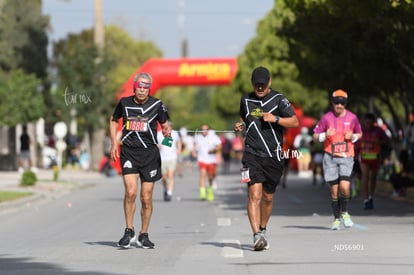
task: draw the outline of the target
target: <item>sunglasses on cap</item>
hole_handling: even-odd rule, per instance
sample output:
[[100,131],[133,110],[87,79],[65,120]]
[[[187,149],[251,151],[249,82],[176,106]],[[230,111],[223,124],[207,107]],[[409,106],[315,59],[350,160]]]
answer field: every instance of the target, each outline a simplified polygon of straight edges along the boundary
[[332,100],[332,102],[336,105],[340,104],[342,105],[346,105],[347,101],[347,99],[342,97],[334,97]]
[[142,88],[147,89],[151,88],[151,83],[149,83],[141,81],[136,81],[138,82],[134,82],[134,88]]

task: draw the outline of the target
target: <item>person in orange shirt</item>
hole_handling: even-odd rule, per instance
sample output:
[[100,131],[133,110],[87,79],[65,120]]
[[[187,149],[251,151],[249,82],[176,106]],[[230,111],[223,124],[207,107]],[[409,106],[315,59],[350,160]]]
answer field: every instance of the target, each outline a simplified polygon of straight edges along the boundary
[[351,176],[354,163],[354,143],[362,137],[362,128],[356,115],[345,108],[348,101],[348,94],[342,90],[335,90],[331,96],[332,110],[323,115],[315,127],[313,137],[315,142],[324,142],[323,170],[326,183],[330,185],[331,198],[331,202],[334,218],[331,228],[333,230],[339,230],[342,222],[345,227],[352,227],[353,223],[347,209],[350,193]]

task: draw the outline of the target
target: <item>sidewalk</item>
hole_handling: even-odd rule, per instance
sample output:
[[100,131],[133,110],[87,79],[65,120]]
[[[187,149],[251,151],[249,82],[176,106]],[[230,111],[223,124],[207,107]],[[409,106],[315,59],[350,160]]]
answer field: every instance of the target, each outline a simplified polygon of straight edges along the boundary
[[17,171],[0,171],[0,191],[8,191],[29,192],[33,195],[10,201],[4,202],[0,202],[0,213],[13,211],[24,207],[28,207],[37,202],[46,201],[56,199],[77,189],[90,187],[102,180],[105,176],[97,172],[85,171],[78,169],[64,169],[60,171],[58,182],[53,182],[53,169],[39,169],[36,173],[38,180],[34,186],[21,186],[20,183],[22,175]]

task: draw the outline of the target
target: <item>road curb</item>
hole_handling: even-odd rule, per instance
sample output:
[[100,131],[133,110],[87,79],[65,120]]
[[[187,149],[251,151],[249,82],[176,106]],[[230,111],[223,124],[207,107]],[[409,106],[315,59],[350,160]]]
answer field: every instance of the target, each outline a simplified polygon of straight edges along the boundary
[[[28,196],[9,201],[5,201],[0,203],[0,215],[3,214],[8,213],[33,206],[33,205],[45,202],[59,198],[76,190],[82,189],[94,186],[94,184],[86,183],[88,184],[72,183],[63,183],[65,184],[57,183],[52,184],[46,184],[53,189],[36,190],[32,188],[25,189],[20,187],[12,188],[1,188],[2,191],[32,192],[33,194]],[[43,183],[37,183],[40,187]]]

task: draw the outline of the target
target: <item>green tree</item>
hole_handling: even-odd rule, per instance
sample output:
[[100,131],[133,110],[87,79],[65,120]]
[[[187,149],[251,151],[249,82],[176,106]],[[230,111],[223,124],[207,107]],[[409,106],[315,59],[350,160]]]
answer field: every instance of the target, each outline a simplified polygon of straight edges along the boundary
[[78,35],[69,35],[67,40],[62,40],[57,42],[54,47],[53,63],[58,73],[56,75],[56,82],[57,88],[54,92],[54,102],[57,114],[56,119],[69,122],[71,118],[70,113],[72,110],[76,110],[80,132],[81,136],[86,131],[92,133],[97,127],[101,127],[100,123],[101,114],[106,113],[108,109],[106,98],[101,89],[104,85],[105,76],[111,64],[107,55],[101,62],[97,62],[99,56],[98,50],[93,43],[93,36],[90,31],[86,31]]
[[[117,101],[117,91],[129,76],[149,58],[161,56],[161,51],[151,42],[134,40],[123,30],[115,26],[106,26],[105,31],[105,44],[102,57],[94,44],[92,29],[87,29],[78,34],[73,34],[55,43],[53,53],[53,67],[56,72],[54,81],[56,85],[54,92],[54,105],[59,119],[69,122],[71,110],[76,110],[78,127],[80,136],[87,132],[91,138],[94,132],[106,128],[110,116]],[[101,156],[92,156],[93,163],[97,163]],[[102,140],[92,140],[93,144],[98,144]]]
[[[114,106],[117,102],[117,91],[129,76],[149,58],[161,56],[161,51],[151,42],[134,40],[123,30],[118,27],[110,25],[105,28],[105,46],[103,60],[98,63],[98,50],[93,43],[93,33],[91,29],[85,30],[79,34],[73,34],[55,43],[53,53],[53,65],[57,72],[55,80],[56,88],[54,92],[55,104],[59,107],[58,114],[61,114],[61,119],[65,119],[72,108],[77,108],[79,126],[85,129],[93,129],[99,125],[98,119],[105,113],[105,127]],[[87,96],[87,102],[79,102],[81,94]]]
[[296,65],[300,72],[300,81],[305,85],[319,88],[328,92],[338,88],[342,88],[350,92],[352,105],[355,109],[368,110],[370,102],[375,102],[379,106],[386,107],[397,128],[401,128],[399,109],[403,106],[407,111],[414,106],[410,90],[413,84],[414,68],[412,45],[414,44],[414,7],[411,1],[381,1],[369,0],[365,1],[349,0],[340,1],[334,0],[324,1],[295,0],[286,2],[287,8],[293,11],[294,17],[284,22],[284,28],[275,34],[288,39],[291,59]]
[[125,80],[148,60],[148,59],[162,56],[162,52],[152,41],[137,40],[132,37],[124,30],[114,25],[105,26],[105,52],[113,61],[113,65],[109,71],[107,76],[105,88],[110,96],[111,94],[113,99],[116,99],[118,89],[124,84]]
[[[2,0],[0,3],[0,77],[2,82],[0,90],[1,96],[0,113],[5,115],[0,118],[1,122],[11,125],[24,124],[35,120],[42,116],[45,109],[43,103],[46,97],[48,85],[47,78],[47,45],[48,41],[46,32],[49,22],[49,17],[41,15],[41,0],[31,0],[27,1],[19,0]],[[11,122],[7,116],[11,115],[10,109],[12,103],[14,117]]]
[[43,116],[45,108],[41,91],[39,89],[40,81],[32,74],[25,74],[22,70],[18,69],[19,70],[13,70],[6,74],[0,74],[0,97],[1,101],[0,106],[0,125],[16,126],[18,124],[34,121]]
[[[220,88],[220,93],[216,95],[215,102],[220,112],[224,115],[238,115],[239,105],[239,101],[241,94],[252,91],[252,88],[250,79],[252,70],[258,66],[265,66],[271,71],[272,81],[272,88],[286,95],[292,103],[303,108],[305,111],[306,115],[318,116],[321,109],[325,108],[327,101],[324,97],[320,97],[323,93],[320,89],[314,88],[309,88],[303,85],[299,81],[299,71],[295,63],[291,61],[289,44],[287,38],[275,34],[283,29],[285,21],[289,21],[293,16],[293,12],[286,8],[285,1],[276,1],[273,9],[258,23],[256,36],[248,42],[243,53],[238,58],[238,64],[239,68],[235,78],[230,88],[224,87]],[[220,97],[225,98],[230,100],[220,100]]]

